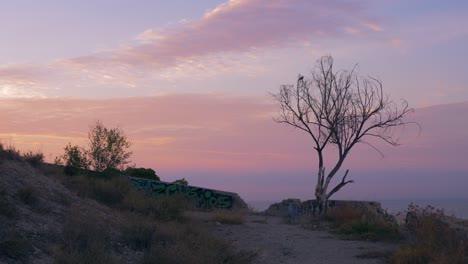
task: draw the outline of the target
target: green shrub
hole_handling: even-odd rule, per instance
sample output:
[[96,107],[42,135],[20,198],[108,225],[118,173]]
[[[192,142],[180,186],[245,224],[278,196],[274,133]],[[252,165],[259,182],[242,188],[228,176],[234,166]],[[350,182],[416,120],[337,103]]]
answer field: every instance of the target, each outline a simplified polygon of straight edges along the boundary
[[56,163],[62,163],[63,158],[63,162],[66,166],[67,167],[83,169],[89,169],[90,162],[89,161],[87,155],[87,151],[82,147],[76,146],[78,145],[72,146],[70,142],[64,149],[64,153],[63,157],[56,158]]
[[325,219],[331,222],[336,229],[338,233],[348,236],[353,239],[374,240],[389,240],[398,239],[400,236],[398,226],[393,222],[369,213],[365,213],[363,209],[348,205],[337,208],[334,208],[328,211]]
[[136,168],[130,167],[125,170],[122,173],[128,176],[135,177],[143,178],[153,180],[160,181],[160,179],[156,174],[154,170],[150,168],[146,169],[147,168]]

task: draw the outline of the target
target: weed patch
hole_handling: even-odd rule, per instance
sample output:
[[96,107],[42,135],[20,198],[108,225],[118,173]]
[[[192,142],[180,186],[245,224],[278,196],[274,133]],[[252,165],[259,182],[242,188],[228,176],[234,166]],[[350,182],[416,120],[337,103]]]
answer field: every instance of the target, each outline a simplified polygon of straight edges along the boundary
[[465,231],[454,228],[450,223],[452,217],[445,215],[444,211],[436,209],[432,206],[422,207],[410,204],[407,211],[406,218],[406,234],[410,242],[410,244],[399,249],[394,253],[390,259],[390,263],[395,264],[401,264],[412,263],[417,264],[421,263],[460,264],[468,263],[468,240]]
[[221,223],[222,224],[239,225],[244,223],[245,222],[246,212],[241,210],[218,210],[213,212],[212,217],[212,221]]
[[110,254],[109,236],[108,231],[102,223],[96,217],[91,214],[82,214],[76,209],[70,210],[70,212],[65,222],[61,233],[58,235],[59,239],[54,253],[55,263],[92,263],[116,263],[115,259]]
[[377,241],[378,240],[395,240],[400,238],[398,227],[395,223],[381,219],[376,216],[370,214],[366,214],[362,209],[349,206],[342,206],[344,207],[337,208],[328,212],[325,219],[331,222],[337,233],[344,235],[352,239],[369,240]]
[[23,154],[23,159],[34,167],[37,167],[43,164],[44,162],[45,157],[43,153],[40,151],[32,152],[34,151],[29,151]]

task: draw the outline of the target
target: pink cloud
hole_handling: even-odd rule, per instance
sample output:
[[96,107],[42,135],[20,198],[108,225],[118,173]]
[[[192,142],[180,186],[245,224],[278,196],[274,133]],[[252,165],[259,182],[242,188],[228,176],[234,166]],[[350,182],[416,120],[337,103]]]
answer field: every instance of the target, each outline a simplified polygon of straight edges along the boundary
[[[343,35],[351,28],[367,28],[377,32],[384,31],[381,27],[367,18],[362,7],[358,2],[341,1],[318,1],[300,0],[292,1],[250,0],[232,0],[220,5],[207,13],[200,19],[196,21],[183,23],[180,27],[175,28],[154,30],[150,28],[137,37],[144,44],[109,52],[71,59],[71,63],[90,65],[96,65],[121,63],[129,65],[150,65],[154,67],[167,67],[176,65],[189,58],[199,58],[211,54],[226,52],[244,52],[256,48],[285,46],[298,42]],[[361,20],[370,21],[362,24]]]
[[[228,73],[238,73],[243,76],[264,72],[266,65],[258,65],[257,52],[271,48],[283,48],[306,43],[310,45],[325,38],[346,37],[351,32],[360,37],[380,33],[369,29],[369,24],[374,30],[379,28],[376,22],[366,16],[362,3],[338,0],[328,1],[317,1],[301,0],[289,1],[279,0],[275,1],[265,0],[231,0],[209,11],[197,20],[180,23],[170,28],[149,29],[138,35],[136,44],[130,41],[126,46],[79,57],[61,59],[45,65],[19,65],[0,68],[0,97],[23,97],[46,96],[51,94],[64,96],[75,95],[78,88],[81,93],[95,94],[102,89],[117,88],[122,91],[139,89],[144,90],[155,86],[155,82],[170,82],[180,78],[194,78],[199,80]],[[367,21],[365,26],[361,21]]]

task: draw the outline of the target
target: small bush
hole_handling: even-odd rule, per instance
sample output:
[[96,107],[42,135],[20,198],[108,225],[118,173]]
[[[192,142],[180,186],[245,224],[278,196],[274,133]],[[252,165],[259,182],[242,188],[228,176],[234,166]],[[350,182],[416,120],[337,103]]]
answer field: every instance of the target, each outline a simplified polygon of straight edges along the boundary
[[188,186],[188,181],[184,178],[180,179],[179,179],[172,182],[174,184],[176,184]]
[[130,167],[125,170],[122,173],[128,176],[135,177],[143,178],[153,180],[160,181],[160,179],[156,174],[154,170],[150,168],[146,169],[147,168],[136,168]]
[[41,151],[35,151],[37,152],[29,151],[23,155],[25,161],[26,161],[34,167],[38,167],[40,165],[44,163],[45,156],[44,155]]
[[64,153],[63,157],[56,157],[55,163],[63,163],[68,167],[70,167],[82,169],[89,169],[90,163],[87,156],[87,151],[82,147],[76,146],[78,145],[72,146],[70,142],[64,149]]
[[213,212],[212,217],[212,221],[218,222],[222,224],[226,224],[237,225],[243,224],[245,222],[246,212],[247,211],[237,210],[218,210]]

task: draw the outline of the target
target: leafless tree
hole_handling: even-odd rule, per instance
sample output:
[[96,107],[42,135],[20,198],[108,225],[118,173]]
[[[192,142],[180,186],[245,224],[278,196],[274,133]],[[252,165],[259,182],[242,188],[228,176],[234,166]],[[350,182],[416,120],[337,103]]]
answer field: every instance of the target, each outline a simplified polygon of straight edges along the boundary
[[[279,107],[279,116],[274,119],[279,123],[284,123],[307,133],[313,141],[315,150],[318,156],[318,174],[315,192],[316,201],[318,202],[320,214],[324,214],[326,210],[326,205],[330,197],[354,180],[347,180],[349,170],[345,171],[340,181],[332,189],[329,184],[337,174],[346,158],[354,146],[359,143],[365,143],[381,153],[371,142],[364,140],[368,138],[377,138],[393,146],[397,146],[399,138],[395,132],[397,127],[405,125],[404,117],[413,110],[404,99],[400,105],[389,99],[389,96],[384,94],[381,81],[374,78],[357,74],[356,67],[350,70],[333,71],[333,59],[330,55],[318,59],[310,80],[299,74],[297,85],[282,85],[278,94],[272,94]],[[325,172],[324,151],[328,146],[335,146],[338,154],[336,161],[329,172]]]

